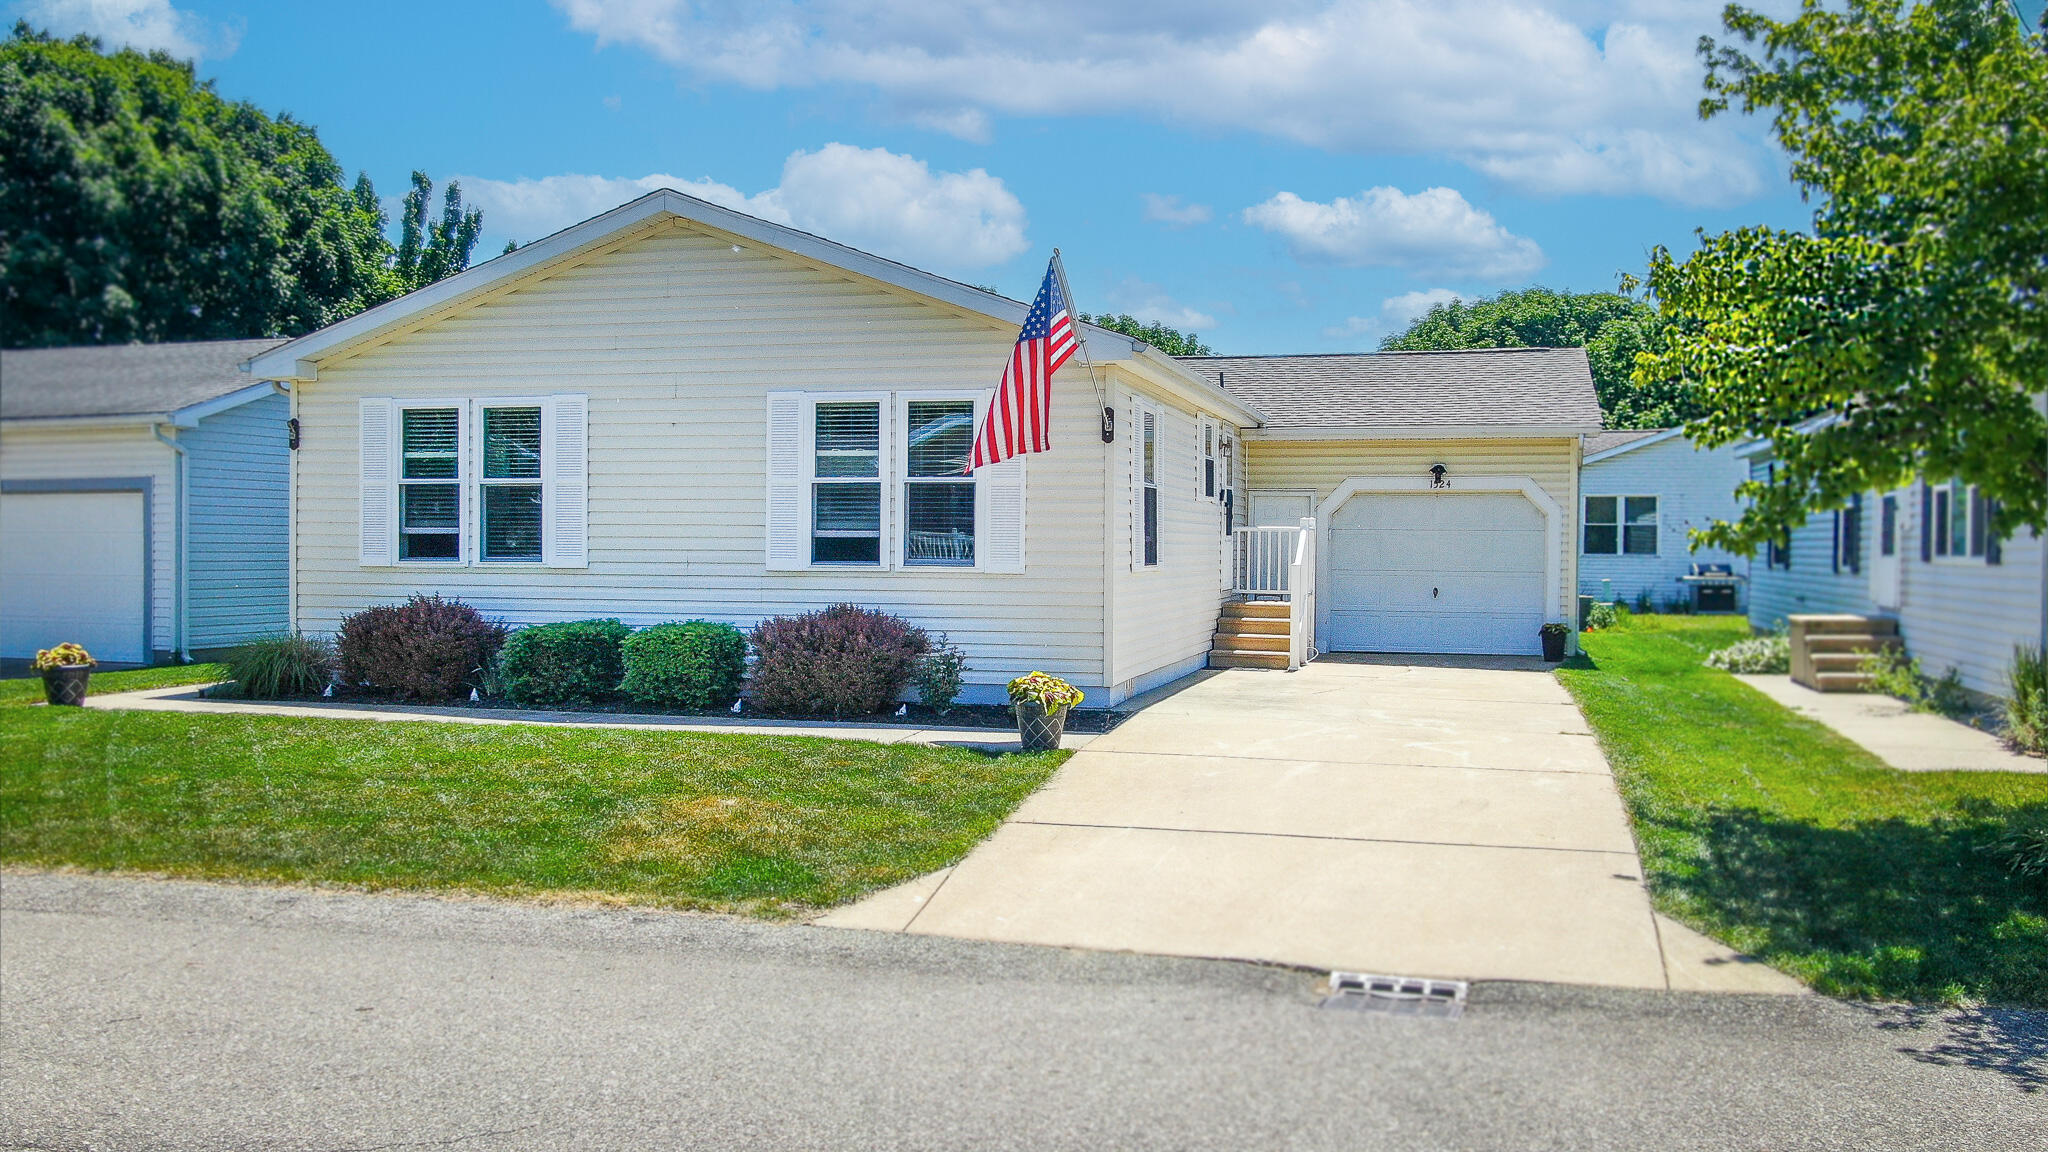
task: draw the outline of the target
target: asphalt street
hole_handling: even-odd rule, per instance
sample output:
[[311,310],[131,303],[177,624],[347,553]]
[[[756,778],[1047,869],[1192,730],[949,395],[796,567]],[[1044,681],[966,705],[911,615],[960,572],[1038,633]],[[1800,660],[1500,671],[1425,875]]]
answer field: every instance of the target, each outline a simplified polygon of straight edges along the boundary
[[0,1147],[57,1149],[764,1148],[943,1149],[2040,1149],[2048,1146],[2048,1013],[1887,1009],[1808,997],[1762,997],[1482,983],[1461,1020],[1408,1019],[1318,1008],[1320,975],[1281,968],[951,940],[653,911],[11,873],[0,880]]

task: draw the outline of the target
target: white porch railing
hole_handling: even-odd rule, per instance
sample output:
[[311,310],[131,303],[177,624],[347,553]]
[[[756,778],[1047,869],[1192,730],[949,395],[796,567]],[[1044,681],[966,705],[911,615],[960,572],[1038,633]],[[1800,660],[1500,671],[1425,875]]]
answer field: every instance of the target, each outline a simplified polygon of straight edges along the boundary
[[1247,599],[1279,599],[1288,602],[1289,636],[1288,669],[1294,670],[1314,657],[1313,634],[1315,617],[1316,523],[1313,518],[1302,518],[1297,526],[1273,527],[1243,527],[1235,530],[1234,594]]

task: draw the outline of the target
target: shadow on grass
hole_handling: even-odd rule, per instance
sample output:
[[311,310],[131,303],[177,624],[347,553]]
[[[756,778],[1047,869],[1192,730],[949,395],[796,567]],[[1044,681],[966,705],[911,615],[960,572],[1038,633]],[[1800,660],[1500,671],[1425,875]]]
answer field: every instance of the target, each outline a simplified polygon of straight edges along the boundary
[[1947,1067],[1964,1067],[2003,1075],[2023,1092],[2038,1093],[2048,1090],[2048,1012],[2003,1008],[1942,1009],[1929,1006],[1896,1006],[1871,1007],[1879,1030],[1912,1034],[1920,1044],[1905,1044],[1896,1050],[1920,1062]]
[[1924,822],[1891,818],[1828,827],[1744,809],[1717,808],[1663,822],[1692,839],[1693,859],[1666,859],[1653,882],[1659,896],[1743,948],[1812,982],[1822,993],[1860,999],[1990,1003],[2048,1008],[2048,887],[2008,870],[1992,844],[2014,822],[2042,818],[2046,804]]

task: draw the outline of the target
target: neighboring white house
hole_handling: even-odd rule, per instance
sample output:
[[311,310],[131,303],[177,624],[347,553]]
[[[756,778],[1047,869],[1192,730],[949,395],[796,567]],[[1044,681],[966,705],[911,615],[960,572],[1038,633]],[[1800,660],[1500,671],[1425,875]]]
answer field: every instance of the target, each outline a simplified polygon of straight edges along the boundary
[[[1813,515],[1784,542],[1766,547],[1752,566],[1749,618],[1758,629],[1778,628],[1790,615],[1842,613],[1894,617],[1907,649],[1932,676],[1954,667],[1968,689],[1998,697],[2008,694],[2007,671],[2015,645],[2042,643],[2044,594],[2043,544],[2030,529],[2002,541],[1988,532],[1988,507],[1974,487],[1922,480],[1895,492],[1862,494],[1848,508]],[[1758,441],[1738,449],[1756,480],[1769,479],[1773,465],[1769,441]]]
[[[1735,576],[1747,575],[1749,560],[1718,549],[1691,550],[1689,533],[1719,520],[1735,520],[1743,506],[1734,490],[1748,476],[1748,466],[1732,446],[1703,451],[1675,429],[1606,431],[1585,437],[1580,485],[1582,494],[1578,593],[1634,604],[1645,596],[1660,609],[1678,601],[1693,603],[1695,587],[1682,580],[1695,565],[1726,564]],[[1742,583],[1735,584],[1739,603]]]
[[276,387],[250,378],[240,365],[280,342],[261,340],[0,351],[0,659],[19,660],[63,641],[81,642],[105,665],[141,664],[212,652],[286,627],[288,402]]
[[[345,614],[426,590],[460,598],[513,624],[612,615],[635,625],[697,617],[742,623],[850,600],[946,633],[968,654],[968,699],[997,699],[1007,678],[1042,668],[1090,689],[1092,703],[1111,703],[1204,665],[1224,602],[1239,592],[1243,514],[1316,520],[1316,535],[1296,542],[1322,558],[1313,642],[1326,649],[1535,652],[1541,622],[1566,619],[1575,566],[1578,436],[1599,426],[1589,371],[1579,350],[1330,358],[1321,372],[1287,362],[1270,388],[1209,362],[1178,362],[1118,332],[1078,325],[1085,349],[1054,380],[1053,451],[961,476],[969,435],[1009,354],[1027,305],[671,191],[659,192],[255,358],[254,377],[287,381],[303,440],[292,458],[292,621],[302,630],[331,633]],[[1373,365],[1409,363],[1392,381]]]

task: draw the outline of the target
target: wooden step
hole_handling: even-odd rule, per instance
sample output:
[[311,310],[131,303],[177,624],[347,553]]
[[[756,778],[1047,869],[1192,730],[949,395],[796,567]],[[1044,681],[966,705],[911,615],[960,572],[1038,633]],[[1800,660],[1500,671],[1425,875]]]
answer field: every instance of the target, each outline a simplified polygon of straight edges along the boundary
[[1283,632],[1277,635],[1228,634],[1219,630],[1212,642],[1212,651],[1225,653],[1274,652],[1287,652],[1291,645],[1291,638]]
[[1833,671],[1831,672],[1816,672],[1814,688],[1823,692],[1868,692],[1872,678],[1866,673]]
[[1814,652],[1810,657],[1812,668],[1816,675],[1826,673],[1861,673],[1865,662],[1872,653],[1870,652]]
[[1212,652],[1209,658],[1209,667],[1219,669],[1240,669],[1245,668],[1286,670],[1288,663],[1288,653],[1274,653],[1224,654]]
[[1281,601],[1228,601],[1222,607],[1222,616],[1227,619],[1276,619],[1285,620],[1289,618],[1290,605]]
[[1260,617],[1239,618],[1225,617],[1219,620],[1217,627],[1217,635],[1272,636],[1285,636],[1289,634],[1290,623],[1287,619]]
[[1895,634],[1878,635],[1841,633],[1837,634],[1821,634],[1808,637],[1806,641],[1807,650],[1813,654],[1852,652],[1867,653],[1885,649],[1896,649],[1902,647],[1902,639]]
[[1792,633],[1803,633],[1809,636],[1837,634],[1866,635],[1897,635],[1898,623],[1895,618],[1846,614],[1818,614],[1814,615],[1793,615],[1787,620]]

